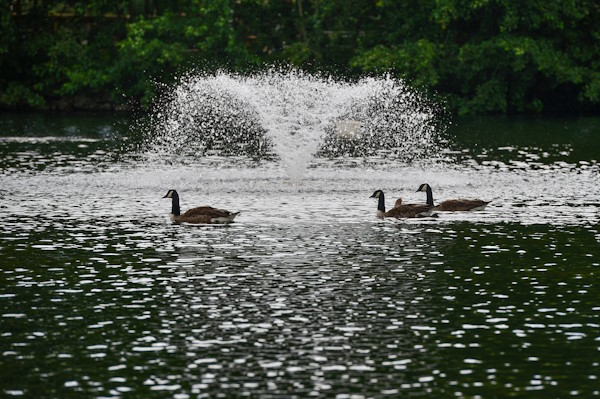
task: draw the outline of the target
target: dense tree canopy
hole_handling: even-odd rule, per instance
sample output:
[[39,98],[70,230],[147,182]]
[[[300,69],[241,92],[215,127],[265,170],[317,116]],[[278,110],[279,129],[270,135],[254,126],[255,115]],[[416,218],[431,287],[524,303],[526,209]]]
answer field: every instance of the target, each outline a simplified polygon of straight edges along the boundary
[[415,86],[444,98],[449,109],[459,113],[594,112],[600,110],[600,5],[597,0],[557,0],[535,1],[507,0],[96,0],[86,1],[10,0],[0,4],[0,108],[109,108],[125,104],[149,104],[160,88],[155,82],[171,82],[180,74],[191,69],[206,71],[225,69],[248,72],[276,63],[352,78],[366,74],[391,73]]

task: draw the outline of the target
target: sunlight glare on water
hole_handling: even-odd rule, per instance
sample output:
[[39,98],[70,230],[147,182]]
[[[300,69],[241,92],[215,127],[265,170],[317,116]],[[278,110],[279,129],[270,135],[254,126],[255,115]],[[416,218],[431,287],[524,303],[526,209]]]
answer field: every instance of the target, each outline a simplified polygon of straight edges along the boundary
[[[380,154],[316,156],[308,162],[301,178],[289,175],[287,167],[269,156],[179,153],[163,148],[152,157],[122,150],[127,130],[108,117],[31,117],[24,120],[16,115],[0,119],[0,226],[0,376],[0,392],[7,397],[107,397],[164,398],[253,396],[260,397],[530,397],[537,393],[553,397],[599,397],[599,317],[597,276],[600,244],[597,152],[587,150],[599,143],[586,136],[583,144],[575,138],[598,120],[555,121],[557,133],[533,120],[525,124],[533,143],[509,134],[515,126],[490,118],[495,133],[479,139],[466,132],[479,124],[461,120],[449,132],[437,163]],[[369,197],[376,188],[386,191],[388,208],[399,195],[407,202],[422,202],[426,198],[415,190],[424,181],[432,185],[435,200],[467,196],[494,201],[484,212],[443,214],[436,218],[409,220],[380,220],[375,217],[376,203]],[[162,198],[171,187],[180,191],[182,210],[205,204],[242,212],[231,226],[199,226],[169,223],[170,200]],[[560,134],[566,125],[572,134],[566,139]],[[552,137],[537,138],[537,129]]]

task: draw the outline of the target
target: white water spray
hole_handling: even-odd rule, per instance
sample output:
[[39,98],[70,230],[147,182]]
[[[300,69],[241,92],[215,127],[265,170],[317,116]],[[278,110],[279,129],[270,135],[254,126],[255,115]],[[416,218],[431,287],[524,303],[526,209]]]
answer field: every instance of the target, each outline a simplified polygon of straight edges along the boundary
[[404,160],[422,158],[436,149],[437,128],[434,107],[415,92],[408,89],[402,81],[389,77],[365,78],[353,83],[339,81],[294,70],[284,72],[271,70],[260,74],[245,76],[224,73],[208,76],[191,75],[184,77],[170,94],[160,102],[152,121],[152,133],[148,141],[150,151],[165,154],[185,154],[199,156],[216,153],[223,155],[234,154],[261,157],[273,152],[281,161],[289,177],[301,178],[315,153],[330,157],[376,155],[386,151]]

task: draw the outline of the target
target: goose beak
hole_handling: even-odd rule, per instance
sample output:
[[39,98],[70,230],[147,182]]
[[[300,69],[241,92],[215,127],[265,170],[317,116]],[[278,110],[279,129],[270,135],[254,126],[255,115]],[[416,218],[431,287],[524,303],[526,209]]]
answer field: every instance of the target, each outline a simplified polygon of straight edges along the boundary
[[372,194],[369,198],[376,198],[376,194],[374,194],[376,193]]

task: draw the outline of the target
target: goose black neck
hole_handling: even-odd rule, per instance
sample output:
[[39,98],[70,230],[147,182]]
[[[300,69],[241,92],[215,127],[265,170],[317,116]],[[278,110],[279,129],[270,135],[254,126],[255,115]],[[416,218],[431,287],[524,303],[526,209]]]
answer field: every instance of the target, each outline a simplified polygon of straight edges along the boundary
[[378,200],[378,210],[384,213],[385,213],[385,203],[384,194],[382,193],[380,193]]
[[173,193],[172,198],[172,211],[171,213],[176,216],[179,216],[180,214],[180,210],[179,197],[177,193]]
[[426,191],[427,197],[427,205],[433,206],[434,205],[433,194],[432,196],[432,191],[431,187],[428,186]]

